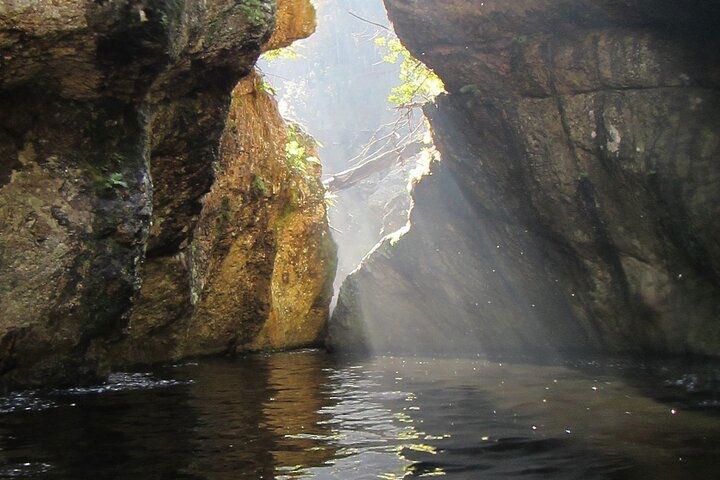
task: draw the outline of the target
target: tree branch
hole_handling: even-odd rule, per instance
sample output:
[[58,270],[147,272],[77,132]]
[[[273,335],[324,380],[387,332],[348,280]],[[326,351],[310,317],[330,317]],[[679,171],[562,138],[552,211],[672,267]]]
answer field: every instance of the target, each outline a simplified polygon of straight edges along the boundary
[[384,29],[388,31],[392,31],[389,28],[383,25],[366,19],[350,11],[348,11],[349,14],[354,17],[360,20],[370,24]]

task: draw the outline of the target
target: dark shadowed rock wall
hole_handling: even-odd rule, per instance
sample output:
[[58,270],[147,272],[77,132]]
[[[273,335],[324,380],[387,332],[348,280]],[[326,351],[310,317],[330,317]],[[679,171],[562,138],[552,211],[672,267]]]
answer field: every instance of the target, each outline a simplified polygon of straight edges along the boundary
[[720,10],[713,2],[543,0],[539,1],[385,0],[392,22],[407,47],[440,75],[450,93],[426,108],[443,161],[415,189],[411,231],[398,241],[386,240],[344,284],[331,328],[330,343],[338,348],[358,348],[363,334],[372,349],[382,351],[555,353],[561,351],[582,351],[720,354],[720,37],[715,30]]
[[[244,255],[258,257],[271,285],[275,257],[292,248],[282,227],[250,220],[249,211],[282,210],[296,192],[316,189],[286,211],[289,228],[301,229],[294,240],[310,242],[293,255],[312,264],[285,265],[285,281],[290,282],[298,265],[307,267],[297,277],[317,276],[298,297],[304,296],[291,321],[302,322],[310,315],[315,337],[329,299],[323,275],[330,275],[333,252],[323,239],[327,228],[318,171],[308,172],[308,181],[293,190],[294,180],[284,159],[286,132],[275,106],[248,75],[277,23],[279,28],[266,48],[277,48],[314,31],[314,11],[306,0],[276,0],[58,1],[0,1],[0,386],[74,382],[106,372],[111,365],[233,350],[241,336],[247,344],[257,335],[273,309],[271,300],[254,309],[233,298],[211,320],[221,338],[208,346],[177,350],[177,338],[167,331],[181,331],[183,340],[193,328],[188,319],[209,294],[204,286],[216,288],[230,273],[212,265],[224,261],[240,224],[249,223],[271,241],[244,244]],[[233,90],[242,77],[250,79],[236,90],[237,102],[263,107],[253,124],[226,120],[244,110],[230,111]],[[241,148],[248,137],[273,145],[271,152],[259,158],[229,148],[234,136]],[[167,334],[167,345],[138,353],[133,337],[138,330],[152,340]],[[279,347],[314,341],[306,335],[278,335],[257,345]],[[253,180],[265,170],[275,171],[274,182],[289,182],[282,189]],[[239,310],[256,312],[249,327],[237,324]],[[192,256],[193,244],[204,249],[201,261]],[[267,286],[259,296],[270,298]],[[287,306],[280,318],[289,318]]]

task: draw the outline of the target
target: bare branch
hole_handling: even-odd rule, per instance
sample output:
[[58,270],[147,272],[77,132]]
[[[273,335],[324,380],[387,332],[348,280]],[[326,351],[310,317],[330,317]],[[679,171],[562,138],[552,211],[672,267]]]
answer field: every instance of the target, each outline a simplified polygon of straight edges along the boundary
[[388,31],[392,31],[389,28],[385,26],[380,24],[366,19],[350,11],[348,11],[349,14],[354,17],[360,20],[370,24],[384,29]]
[[371,158],[356,166],[333,175],[327,179],[323,181],[325,187],[332,191],[344,190],[350,188],[365,179],[373,175],[390,169],[394,165],[398,163],[402,163],[403,158],[410,147],[418,147],[411,151],[409,156],[414,155],[420,151],[420,143],[416,138],[417,133],[423,125],[421,121],[415,128],[399,141],[397,146],[390,150],[377,154]]

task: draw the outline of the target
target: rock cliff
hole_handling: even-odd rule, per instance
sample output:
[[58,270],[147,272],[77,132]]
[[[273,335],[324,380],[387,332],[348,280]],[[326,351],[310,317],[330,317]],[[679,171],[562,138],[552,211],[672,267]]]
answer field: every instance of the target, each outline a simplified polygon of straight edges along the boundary
[[[210,191],[202,199],[202,206],[191,238],[175,252],[149,259],[145,267],[140,296],[130,318],[127,337],[111,355],[119,363],[148,363],[173,358],[271,348],[280,349],[316,345],[324,331],[335,270],[335,248],[328,230],[320,166],[312,160],[314,141],[303,134],[299,127],[285,124],[271,95],[265,92],[262,79],[253,72],[235,87],[213,170],[215,178]],[[305,163],[288,163],[285,149],[291,138],[299,138],[307,150]]]
[[[252,1],[37,1],[0,2],[0,310],[0,383],[6,386],[80,381],[106,372],[111,365],[231,351],[243,348],[283,347],[314,342],[324,320],[334,253],[328,237],[318,166],[296,170],[286,160],[287,130],[252,69],[262,48],[277,48],[313,31],[313,9],[306,0]],[[295,321],[311,325],[300,334]]]
[[706,2],[605,0],[477,1],[386,0],[390,18],[406,46],[440,75],[449,93],[425,109],[443,159],[415,188],[411,230],[400,239],[387,239],[344,284],[331,327],[330,343],[338,348],[367,347],[381,351],[551,354],[578,351],[720,354],[720,136],[720,38],[713,27],[720,18],[720,6]]

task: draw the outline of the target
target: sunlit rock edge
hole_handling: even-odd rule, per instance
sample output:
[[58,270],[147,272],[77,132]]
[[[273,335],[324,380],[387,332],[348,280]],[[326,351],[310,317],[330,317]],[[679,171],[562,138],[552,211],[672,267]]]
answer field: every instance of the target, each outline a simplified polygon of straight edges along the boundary
[[[412,229],[393,246],[386,242],[344,283],[330,328],[335,350],[352,350],[363,344],[377,352],[450,353],[502,353],[629,352],[716,355],[720,354],[720,250],[719,237],[720,163],[718,159],[720,117],[718,39],[713,27],[720,15],[717,5],[676,2],[582,2],[558,0],[478,3],[456,0],[446,2],[385,0],[396,31],[407,47],[440,75],[450,94],[426,109],[443,160],[415,190]],[[363,343],[354,338],[359,331],[366,335]]]

